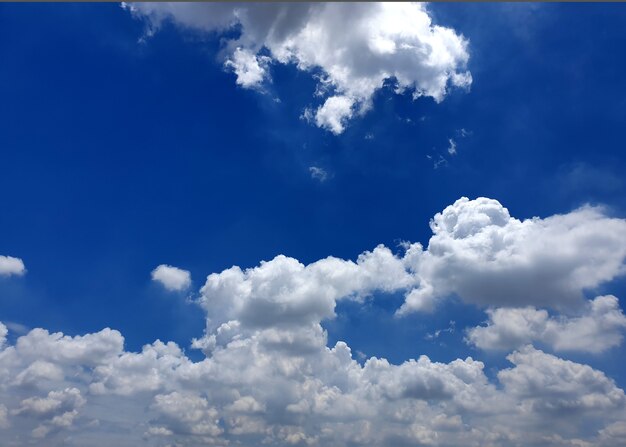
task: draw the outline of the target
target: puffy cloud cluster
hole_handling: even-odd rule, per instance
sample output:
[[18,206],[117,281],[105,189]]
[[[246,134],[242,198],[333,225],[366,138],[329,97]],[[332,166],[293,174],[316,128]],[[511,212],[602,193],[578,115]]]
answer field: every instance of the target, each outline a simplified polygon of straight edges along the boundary
[[556,215],[543,219],[537,217],[521,221],[510,216],[509,211],[496,200],[485,198],[473,200],[462,198],[434,216],[431,225],[433,235],[416,268],[421,284],[409,293],[400,312],[432,310],[438,299],[454,294],[467,302],[485,306],[514,307],[531,305],[564,310],[580,308],[583,304],[584,291],[589,290],[624,273],[624,261],[626,257],[626,220],[608,217],[602,208],[586,206],[566,214]]
[[470,329],[467,336],[469,342],[483,349],[510,350],[531,342],[540,342],[548,345],[556,351],[583,351],[597,353],[622,344],[622,331],[626,326],[626,317],[620,308],[616,297],[610,295],[597,297],[588,303],[583,314],[575,317],[560,316],[551,318],[547,311],[532,307],[516,308],[500,308],[488,310],[489,320],[487,325]]
[[[625,393],[610,379],[590,366],[567,361],[527,346],[508,356],[513,366],[498,373],[499,386],[485,375],[483,363],[469,357],[446,363],[433,362],[425,356],[395,366],[384,359],[370,358],[362,366],[352,358],[350,348],[343,342],[327,348],[325,332],[320,329],[299,336],[309,338],[309,350],[293,350],[277,345],[269,329],[260,329],[216,348],[210,357],[193,363],[176,344],[156,341],[139,352],[125,352],[119,344],[119,333],[108,330],[78,338],[48,334],[36,329],[0,352],[3,371],[0,393],[4,407],[0,407],[0,441],[22,445],[32,439],[45,438],[45,445],[222,445],[237,443],[244,445],[416,445],[562,445],[545,440],[557,430],[562,441],[585,439],[589,442],[614,437],[624,419]],[[36,362],[47,362],[58,372],[28,383],[13,379],[25,371],[39,368]],[[45,335],[50,356],[34,361],[29,350],[35,340],[42,341]],[[102,356],[102,344],[117,348]],[[299,333],[301,329],[291,328],[282,335]],[[545,420],[552,420],[556,426],[545,427]],[[80,351],[68,356],[68,350]]]
[[552,413],[562,417],[570,417],[572,413],[594,410],[598,411],[623,407],[626,398],[623,391],[616,388],[614,382],[606,377],[603,373],[593,369],[588,366],[561,359],[545,353],[530,346],[526,346],[506,357],[516,367],[498,372],[498,378],[510,394],[521,399],[519,405],[541,417],[546,413]]
[[[624,317],[615,296],[601,296],[585,303],[582,290],[620,274],[623,261],[622,220],[607,217],[601,208],[584,208],[565,215],[518,221],[495,200],[460,200],[433,218],[433,235],[426,250],[419,244],[407,244],[401,256],[381,245],[352,261],[329,257],[306,265],[283,255],[251,268],[233,267],[208,276],[197,301],[206,313],[205,335],[192,343],[206,354],[202,360],[192,361],[176,343],[156,341],[136,352],[125,351],[123,335],[111,329],[76,337],[35,329],[15,340],[0,323],[0,442],[4,445],[44,444],[48,446],[163,446],[210,445],[407,446],[412,445],[467,446],[617,446],[623,444],[626,415],[626,398],[622,389],[601,371],[532,347],[534,341],[554,350],[600,351],[620,343]],[[357,363],[349,346],[341,340],[330,347],[322,322],[334,316],[336,303],[344,298],[363,303],[371,293],[406,292],[407,300],[427,287],[437,299],[454,293],[471,303],[489,305],[487,326],[468,330],[468,340],[480,347],[515,349],[508,356],[511,366],[487,376],[485,363],[471,357],[439,363],[425,356],[395,364],[376,356]],[[543,295],[545,305],[582,301],[578,315],[556,315],[531,307],[537,291],[561,292],[559,296]],[[477,289],[465,294],[464,286],[481,278],[468,278],[467,268],[500,291],[522,286],[514,295],[495,293],[479,300]],[[536,282],[521,283],[514,273],[539,277]],[[440,282],[444,266],[449,269],[450,282]],[[538,262],[548,271],[540,272],[531,263]],[[578,279],[586,271],[592,280]],[[523,307],[506,307],[513,302]]]
[[403,258],[396,257],[389,248],[380,245],[370,252],[361,253],[356,262],[330,257],[315,262],[306,266],[295,259],[280,255],[256,267],[245,270],[235,266],[222,272],[209,275],[205,284],[201,289],[200,303],[207,313],[207,338],[195,342],[197,347],[211,348],[217,343],[228,343],[234,335],[252,330],[268,328],[275,330],[292,327],[299,328],[309,328],[325,319],[333,317],[337,300],[344,298],[360,299],[376,290],[391,292],[412,285],[415,278],[404,268],[414,251],[409,249]]
[[49,432],[55,428],[66,428],[71,427],[74,420],[78,414],[77,409],[85,404],[85,400],[77,388],[68,388],[58,391],[50,391],[46,397],[30,397],[21,401],[19,408],[13,411],[13,414],[18,416],[23,415],[31,416],[42,421],[32,432],[33,438],[42,438],[47,436]]
[[14,275],[19,276],[24,275],[26,271],[24,263],[22,259],[10,256],[6,256],[0,255],[0,277],[5,276],[10,276]]
[[152,280],[158,282],[169,291],[183,291],[189,288],[191,284],[191,277],[190,272],[173,266],[162,264],[157,267],[152,271],[151,276]]
[[433,24],[425,5],[421,3],[303,3],[246,4],[136,3],[126,6],[135,16],[144,18],[149,24],[149,33],[153,32],[167,19],[180,26],[208,33],[221,33],[237,30],[239,35],[226,41],[226,66],[231,68],[237,76],[237,84],[247,88],[259,88],[269,77],[270,63],[293,64],[299,69],[314,73],[319,76],[318,95],[326,99],[316,110],[309,110],[305,113],[315,124],[336,134],[343,132],[347,121],[355,115],[364,113],[371,107],[372,97],[387,79],[394,78],[397,83],[397,92],[411,91],[414,97],[429,96],[438,102],[443,100],[450,86],[469,87],[473,79],[465,67],[469,58],[467,40],[452,29]]

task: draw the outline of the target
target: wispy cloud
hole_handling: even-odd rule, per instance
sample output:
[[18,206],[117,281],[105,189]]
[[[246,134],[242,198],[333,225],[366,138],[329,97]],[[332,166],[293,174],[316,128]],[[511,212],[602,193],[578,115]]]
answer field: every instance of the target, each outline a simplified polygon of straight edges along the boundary
[[329,175],[327,171],[320,167],[313,166],[309,166],[309,170],[311,177],[312,178],[321,182],[325,182],[329,177]]

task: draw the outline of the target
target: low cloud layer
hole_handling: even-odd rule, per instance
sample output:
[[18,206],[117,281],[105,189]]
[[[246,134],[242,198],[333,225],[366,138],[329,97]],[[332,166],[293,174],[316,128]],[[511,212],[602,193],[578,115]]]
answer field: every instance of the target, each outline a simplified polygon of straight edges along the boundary
[[[348,446],[428,445],[445,446],[622,446],[626,421],[626,397],[622,389],[600,370],[555,355],[573,349],[599,353],[621,343],[625,320],[616,297],[609,295],[586,301],[583,290],[620,275],[624,264],[623,220],[608,217],[601,208],[584,208],[562,215],[524,220],[513,219],[498,201],[483,198],[475,200],[461,199],[433,218],[433,235],[426,249],[419,244],[408,244],[400,255],[382,245],[361,254],[355,261],[329,257],[306,265],[283,255],[248,269],[236,266],[208,276],[196,302],[206,314],[206,329],[191,344],[206,355],[201,361],[191,360],[180,345],[158,340],[135,352],[125,351],[123,334],[111,329],[76,337],[35,329],[18,338],[0,323],[0,441],[5,445],[44,444],[48,446],[193,446],[197,445]],[[509,365],[487,376],[485,364],[472,356],[438,363],[425,356],[395,364],[374,356],[359,364],[344,341],[330,346],[321,322],[334,317],[336,302],[347,299],[364,304],[372,293],[406,293],[405,313],[416,309],[409,304],[413,293],[424,293],[426,286],[436,301],[455,294],[473,305],[487,306],[488,325],[468,330],[468,341],[484,349],[507,349]],[[472,274],[482,275],[483,295],[471,288],[465,262],[470,264]],[[581,301],[577,313],[559,313],[560,304]],[[536,275],[536,282],[521,282],[515,275]],[[440,283],[445,265],[451,280],[444,288]],[[540,299],[552,313],[531,306]],[[567,250],[557,251],[558,241],[567,241]],[[579,280],[559,290],[561,282]],[[510,287],[515,296],[500,293]],[[488,293],[491,285],[499,293]]]
[[[446,363],[434,362],[424,356],[395,366],[384,359],[371,358],[361,365],[354,360],[348,346],[343,341],[328,349],[326,335],[317,323],[310,327],[285,329],[265,328],[240,335],[199,363],[191,361],[175,343],[154,342],[138,353],[123,351],[121,334],[109,329],[82,337],[70,337],[34,330],[0,352],[0,393],[3,402],[0,439],[20,445],[44,438],[46,445],[155,445],[224,445],[235,442],[244,445],[406,445],[574,445],[581,438],[598,445],[620,445],[612,436],[617,423],[624,422],[624,392],[600,371],[526,346],[508,356],[513,365],[500,371],[496,382],[491,382],[484,373],[484,364],[469,357]],[[47,350],[35,348],[43,340]],[[28,375],[32,378],[27,382],[16,379]]]
[[372,97],[387,79],[395,78],[398,93],[409,91],[414,97],[427,96],[441,102],[451,87],[469,88],[472,81],[471,74],[465,68],[469,58],[468,41],[452,29],[433,23],[426,6],[421,3],[354,3],[299,3],[249,4],[187,3],[134,3],[125,6],[136,16],[147,21],[149,34],[154,33],[168,19],[181,27],[215,35],[229,34],[225,41],[226,67],[235,72],[237,84],[245,88],[260,88],[270,80],[270,66],[275,63],[290,64],[319,77],[317,96],[323,98],[323,104],[307,110],[304,115],[313,123],[336,134],[342,133],[350,119],[366,112],[372,107]]

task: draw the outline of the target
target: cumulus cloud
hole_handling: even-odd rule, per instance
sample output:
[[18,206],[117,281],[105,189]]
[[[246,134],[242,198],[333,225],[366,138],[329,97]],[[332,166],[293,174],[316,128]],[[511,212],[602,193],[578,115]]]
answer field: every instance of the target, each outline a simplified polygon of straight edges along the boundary
[[624,406],[626,399],[623,390],[616,387],[614,381],[608,378],[601,372],[593,369],[587,365],[583,365],[547,354],[530,346],[526,346],[506,357],[516,368],[503,370],[498,373],[498,378],[512,395],[519,397],[530,404],[540,415],[545,412],[567,417],[567,413],[571,411],[578,412],[586,410],[618,409]]
[[[450,445],[562,445],[545,439],[557,433],[561,440],[582,439],[592,443],[619,434],[619,422],[623,422],[624,393],[610,378],[586,365],[568,361],[527,346],[509,355],[512,367],[499,371],[496,382],[488,380],[483,363],[469,357],[446,363],[434,362],[425,356],[396,365],[383,358],[369,358],[362,366],[353,359],[350,348],[342,341],[328,348],[326,335],[315,319],[318,331],[285,326],[280,337],[272,337],[272,327],[242,332],[201,361],[192,362],[176,344],[157,341],[136,353],[119,349],[105,358],[100,356],[102,335],[113,337],[113,330],[83,336],[83,354],[70,363],[60,361],[68,356],[53,353],[67,350],[68,336],[48,336],[48,358],[56,358],[61,375],[26,386],[10,380],[36,363],[20,347],[32,345],[32,337],[40,340],[45,331],[31,332],[0,352],[0,366],[9,373],[1,378],[0,397],[7,411],[0,410],[0,439],[25,443],[29,437],[45,438],[46,445],[139,445],[161,445],[162,438],[172,445],[224,444],[257,445],[413,445],[417,444]],[[308,338],[309,349],[288,349],[275,343],[289,337]],[[582,418],[583,422],[567,419],[573,415]],[[546,420],[554,421],[557,425],[545,427]],[[115,436],[121,429],[123,440]]]
[[496,200],[485,198],[473,200],[463,197],[434,216],[431,225],[433,235],[415,267],[420,284],[409,292],[400,312],[432,310],[439,299],[453,294],[468,302],[483,306],[514,307],[530,305],[570,311],[584,305],[583,292],[623,274],[626,255],[626,220],[607,216],[601,207],[586,206],[566,214],[521,220],[511,217],[508,210]]
[[[571,282],[581,269],[594,280],[576,284],[595,284],[619,274],[622,261],[619,252],[623,220],[607,217],[601,208],[584,208],[565,215],[517,221],[495,200],[462,200],[435,216],[432,225],[434,234],[426,250],[419,244],[407,244],[400,255],[381,245],[360,255],[355,261],[329,257],[307,264],[282,255],[249,268],[235,266],[208,276],[196,302],[206,314],[205,332],[192,344],[204,352],[204,357],[193,361],[177,343],[155,340],[137,352],[125,350],[123,336],[113,329],[73,337],[36,328],[9,344],[5,325],[0,325],[0,443],[26,444],[30,440],[52,446],[274,445],[375,446],[441,445],[499,446],[622,445],[626,402],[623,390],[599,370],[538,349],[527,343],[537,342],[563,352],[578,346],[593,353],[620,342],[624,317],[615,296],[602,296],[583,303],[578,315],[554,314],[531,306],[534,290],[560,290],[555,286],[520,283],[513,273],[533,270],[532,261],[544,265],[543,282],[559,284],[551,275]],[[476,344],[507,345],[516,350],[507,356],[512,365],[487,376],[483,361],[470,357],[441,362],[422,356],[395,364],[384,358],[371,357],[357,363],[349,346],[342,341],[331,344],[321,322],[334,316],[339,299],[364,303],[372,293],[422,293],[426,279],[434,297],[456,292],[470,303],[496,305],[511,299],[498,293],[483,301],[464,294],[461,260],[480,264],[473,272],[501,288],[526,286],[514,301],[523,307],[491,309],[487,326],[470,330],[468,337]],[[551,251],[550,237],[568,241],[567,252],[549,252],[557,266],[546,270],[544,255],[534,244],[544,243]],[[436,279],[442,262],[449,267],[451,287],[442,290]],[[522,320],[512,337],[504,331],[505,318]],[[595,261],[586,261],[579,252],[583,248]],[[514,258],[508,264],[501,250]]]
[[540,342],[548,345],[556,351],[578,351],[598,353],[621,344],[623,330],[626,326],[626,318],[619,306],[618,298],[609,295],[598,297],[588,303],[583,314],[576,317],[559,316],[550,318],[547,311],[532,307],[516,308],[501,308],[488,310],[489,320],[487,325],[469,329],[466,340],[482,349],[492,349],[509,350],[531,342]]
[[22,400],[20,407],[13,412],[14,415],[26,414],[44,417],[50,417],[70,411],[77,407],[84,405],[85,401],[81,396],[80,391],[75,388],[66,388],[65,390],[57,391],[50,391],[46,397],[41,398],[33,397]]
[[71,427],[78,414],[77,408],[83,406],[86,402],[77,388],[65,388],[67,389],[56,391],[50,391],[46,397],[30,397],[21,401],[19,408],[13,411],[13,415],[20,416],[30,416],[39,421],[39,424],[32,430],[31,436],[35,438],[44,438],[51,432],[57,429],[67,429]]
[[247,88],[258,88],[269,76],[270,63],[293,64],[299,69],[319,74],[319,92],[325,101],[311,113],[315,124],[336,134],[343,132],[348,121],[356,114],[362,114],[372,107],[372,96],[389,79],[395,79],[397,93],[411,91],[414,97],[427,96],[438,102],[442,101],[451,86],[466,88],[472,84],[471,75],[465,68],[469,58],[468,41],[452,29],[433,23],[426,6],[421,3],[304,3],[246,4],[135,3],[125,6],[136,17],[141,17],[148,23],[148,34],[155,32],[167,19],[182,27],[210,34],[230,32],[225,42],[226,66],[232,68],[237,78],[237,84]]
[[169,291],[182,291],[188,289],[191,284],[191,277],[190,272],[173,266],[162,264],[154,269],[151,274],[152,280],[158,282]]
[[19,276],[24,275],[26,271],[24,263],[22,259],[10,256],[6,256],[0,255],[0,276],[13,276],[11,275]]
[[268,57],[261,57],[256,55],[250,51],[242,48],[237,48],[234,52],[231,59],[227,60],[225,65],[232,68],[237,76],[236,83],[246,88],[258,87],[267,77],[267,65],[270,60]]
[[389,248],[380,245],[370,252],[361,253],[356,262],[330,257],[315,262],[305,266],[295,259],[280,255],[256,267],[244,270],[237,266],[208,276],[206,283],[201,289],[200,305],[207,311],[207,332],[217,337],[228,337],[235,326],[237,332],[246,329],[290,326],[303,327],[334,316],[334,310],[337,300],[344,298],[360,299],[376,290],[391,291],[411,285],[414,279],[403,264],[413,254],[410,249],[403,258],[396,257]]

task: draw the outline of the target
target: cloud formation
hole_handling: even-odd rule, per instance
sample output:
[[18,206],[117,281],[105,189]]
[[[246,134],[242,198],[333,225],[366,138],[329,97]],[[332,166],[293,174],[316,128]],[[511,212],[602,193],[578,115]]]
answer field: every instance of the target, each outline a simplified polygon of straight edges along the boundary
[[151,276],[152,280],[158,282],[169,291],[182,291],[188,289],[191,284],[191,277],[190,272],[173,266],[162,264],[157,267],[152,271]]
[[323,183],[325,181],[328,179],[328,172],[322,168],[314,166],[310,166],[309,169],[309,173],[310,171],[311,178],[315,179]]
[[13,276],[11,275],[19,276],[24,275],[26,271],[24,263],[22,259],[10,256],[6,256],[0,255],[0,276]]
[[316,125],[337,134],[343,133],[348,120],[371,109],[373,95],[389,79],[395,79],[397,93],[410,91],[414,97],[427,96],[438,102],[442,101],[450,87],[468,88],[472,81],[471,74],[465,68],[469,58],[468,41],[452,29],[434,24],[424,3],[298,3],[250,4],[133,3],[125,6],[136,16],[146,20],[149,28],[148,35],[154,32],[168,19],[181,27],[215,35],[229,32],[225,42],[226,66],[235,72],[237,84],[247,88],[259,88],[270,77],[269,67],[272,63],[293,64],[299,69],[316,74],[319,80],[317,94],[324,98],[324,103],[306,114]]
[[[36,330],[19,338],[16,344],[0,350],[2,407],[0,439],[24,443],[44,437],[46,445],[155,445],[222,445],[233,443],[244,445],[391,445],[574,445],[579,438],[593,443],[601,437],[608,440],[624,420],[624,393],[610,378],[586,365],[568,361],[527,346],[509,355],[512,366],[499,372],[495,383],[485,376],[483,363],[469,357],[446,363],[433,362],[425,356],[396,365],[374,356],[361,365],[352,358],[351,350],[343,341],[327,348],[325,332],[316,324],[317,330],[284,327],[277,338],[273,328],[261,328],[247,334],[242,333],[200,362],[192,362],[175,343],[154,342],[139,353],[123,351],[118,332],[108,330],[78,338]],[[12,380],[35,363],[27,348],[47,337],[48,361],[61,372],[26,385]],[[105,345],[116,348],[101,356],[102,341]],[[81,352],[68,356],[67,347],[79,348]],[[560,441],[548,440],[557,433]],[[301,349],[304,340],[310,349]]]
[[408,293],[400,313],[432,310],[438,300],[454,294],[467,302],[483,306],[516,307],[531,305],[561,310],[580,309],[584,304],[584,291],[592,289],[623,274],[626,255],[626,220],[607,216],[603,208],[586,206],[566,214],[522,220],[511,217],[508,210],[495,200],[486,198],[469,199],[462,198],[435,215],[431,223],[433,234],[425,251],[419,256],[417,265],[413,266],[419,279],[419,286]]
[[[602,209],[586,207],[563,215],[521,221],[511,218],[503,206],[491,199],[459,200],[432,219],[433,236],[425,250],[420,244],[408,244],[400,255],[381,245],[360,255],[355,261],[329,257],[309,264],[281,255],[250,268],[236,266],[208,276],[196,302],[206,314],[205,333],[192,343],[206,355],[194,362],[177,343],[156,340],[136,352],[124,350],[124,336],[111,329],[74,337],[37,328],[15,339],[3,323],[0,328],[0,441],[3,445],[37,443],[53,446],[186,446],[201,445],[346,446],[431,445],[506,446],[621,445],[626,421],[626,396],[611,378],[588,365],[563,359],[550,352],[577,349],[596,353],[620,343],[625,320],[617,299],[609,295],[586,301],[580,294],[586,284],[597,284],[622,272],[621,242],[624,220],[607,217]],[[413,293],[421,293],[427,281],[437,299],[454,292],[470,303],[488,306],[488,326],[469,329],[468,340],[481,347],[515,349],[506,357],[511,365],[487,376],[485,364],[471,356],[438,363],[425,355],[396,364],[375,356],[358,363],[343,340],[330,346],[322,322],[333,317],[339,299],[364,303],[372,293],[407,293],[407,303]],[[582,305],[578,315],[554,314],[531,307],[537,290],[575,292]],[[497,292],[480,301],[465,293],[466,280],[461,261],[478,263],[474,273],[501,291],[509,287],[527,287],[514,298]],[[544,267],[543,284],[518,282],[515,274],[534,271],[533,261]],[[572,282],[581,271],[593,279],[562,291],[553,276]],[[451,287],[441,290],[437,280],[442,262],[449,270]],[[569,244],[565,252],[554,251],[548,240],[557,237]],[[572,298],[544,294],[545,304],[569,303]],[[555,265],[546,271],[546,255]],[[546,346],[544,351],[531,345],[536,341]],[[523,307],[509,307],[510,302],[523,303]],[[584,259],[582,248],[594,261]],[[545,254],[535,244],[544,244]]]
[[532,342],[540,342],[549,346],[556,351],[577,351],[598,353],[621,344],[623,337],[622,332],[626,327],[626,318],[619,306],[618,299],[614,296],[598,296],[587,304],[584,314],[574,317],[561,316],[551,317],[546,310],[539,310],[533,307],[515,308],[500,308],[487,310],[489,317],[487,325],[473,328],[468,331],[467,338],[468,342],[482,349],[491,350],[510,350]]

